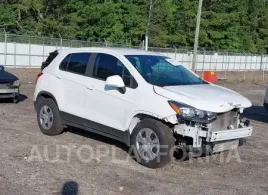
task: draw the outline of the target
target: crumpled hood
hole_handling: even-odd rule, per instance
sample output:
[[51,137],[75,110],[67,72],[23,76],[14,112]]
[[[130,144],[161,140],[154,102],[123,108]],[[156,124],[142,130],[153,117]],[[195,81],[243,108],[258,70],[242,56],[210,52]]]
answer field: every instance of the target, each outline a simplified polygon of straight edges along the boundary
[[229,89],[219,86],[212,84],[201,84],[199,85],[195,85],[173,86],[168,86],[164,87],[154,86],[154,89],[157,94],[165,97],[171,100],[186,104],[201,110],[209,111],[213,112],[218,113],[226,112],[235,108],[246,108],[252,105],[250,101],[246,98],[239,94]]

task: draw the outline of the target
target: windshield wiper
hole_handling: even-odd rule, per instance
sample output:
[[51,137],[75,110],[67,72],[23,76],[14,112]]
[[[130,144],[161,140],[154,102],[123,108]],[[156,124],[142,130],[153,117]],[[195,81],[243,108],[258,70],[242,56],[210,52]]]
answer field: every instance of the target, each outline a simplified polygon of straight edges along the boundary
[[172,86],[181,85],[185,85],[183,84],[179,83],[181,84],[175,83],[166,83],[161,85],[164,87],[165,86]]
[[152,83],[152,85],[159,86],[160,87],[164,87],[166,85],[160,84],[156,84]]

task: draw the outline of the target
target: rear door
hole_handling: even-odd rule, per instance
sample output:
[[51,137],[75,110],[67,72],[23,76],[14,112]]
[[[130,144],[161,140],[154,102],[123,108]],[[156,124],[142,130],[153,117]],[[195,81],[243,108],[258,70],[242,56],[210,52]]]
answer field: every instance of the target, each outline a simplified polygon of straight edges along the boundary
[[89,53],[72,53],[65,57],[61,63],[59,68],[60,70],[57,78],[61,80],[61,94],[60,94],[62,102],[61,111],[73,115],[84,118],[85,93],[86,72],[91,54]]

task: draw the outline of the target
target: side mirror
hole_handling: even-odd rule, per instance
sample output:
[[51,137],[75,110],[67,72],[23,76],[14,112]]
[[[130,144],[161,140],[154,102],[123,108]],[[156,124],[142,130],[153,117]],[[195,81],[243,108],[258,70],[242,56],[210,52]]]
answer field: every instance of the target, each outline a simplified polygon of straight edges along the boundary
[[106,85],[112,87],[120,88],[124,88],[125,86],[125,85],[122,78],[120,76],[116,75],[112,76],[111,76],[106,79]]

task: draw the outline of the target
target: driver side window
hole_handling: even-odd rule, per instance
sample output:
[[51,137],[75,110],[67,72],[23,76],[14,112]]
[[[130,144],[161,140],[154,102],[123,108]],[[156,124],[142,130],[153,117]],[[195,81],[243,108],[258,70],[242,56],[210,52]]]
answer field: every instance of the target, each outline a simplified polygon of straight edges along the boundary
[[93,76],[93,77],[98,78],[102,80],[106,80],[109,76],[117,75],[121,76],[126,86],[129,87],[131,86],[131,81],[133,78],[126,67],[124,66],[122,62],[115,57],[111,55],[100,53],[101,54],[97,54],[94,65]]

